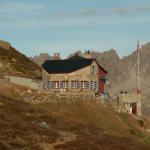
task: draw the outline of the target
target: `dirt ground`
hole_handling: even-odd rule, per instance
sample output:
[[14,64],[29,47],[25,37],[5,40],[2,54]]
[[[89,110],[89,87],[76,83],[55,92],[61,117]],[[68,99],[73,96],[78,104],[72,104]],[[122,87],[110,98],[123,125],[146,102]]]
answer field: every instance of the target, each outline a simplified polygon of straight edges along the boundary
[[19,100],[15,100],[1,95],[0,98],[0,150],[66,150],[130,150],[150,150],[150,137],[144,131],[143,136],[140,131],[141,127],[137,122],[137,121],[127,115],[122,114],[118,114],[107,108],[102,107],[93,102],[85,102],[53,104],[48,104],[32,105]]

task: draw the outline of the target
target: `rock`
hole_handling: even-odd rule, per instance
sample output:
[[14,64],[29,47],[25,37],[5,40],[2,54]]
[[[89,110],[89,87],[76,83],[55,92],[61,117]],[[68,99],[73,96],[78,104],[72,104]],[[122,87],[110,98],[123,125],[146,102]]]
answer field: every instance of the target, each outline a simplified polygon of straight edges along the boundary
[[150,129],[146,129],[146,131],[150,133]]
[[49,125],[45,122],[43,121],[39,123],[39,126],[43,128],[50,129]]
[[11,68],[11,64],[10,63],[6,63],[4,67],[4,69],[6,69],[10,70]]
[[0,102],[0,106],[4,105],[2,104],[4,103]]
[[26,113],[26,116],[30,116],[30,113]]
[[13,58],[10,60],[15,63],[17,62],[17,60]]
[[0,62],[0,69],[2,69],[4,65],[2,64],[4,63]]
[[31,90],[27,90],[27,91],[30,95],[32,92]]
[[0,40],[0,47],[6,50],[9,50],[11,46],[11,44],[7,42]]

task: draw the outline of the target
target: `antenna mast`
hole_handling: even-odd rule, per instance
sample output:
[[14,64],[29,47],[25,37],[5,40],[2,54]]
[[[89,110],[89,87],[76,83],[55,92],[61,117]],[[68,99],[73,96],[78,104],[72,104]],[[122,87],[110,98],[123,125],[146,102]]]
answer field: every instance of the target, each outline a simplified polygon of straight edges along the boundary
[[139,104],[138,108],[139,114],[137,115],[141,116],[141,89],[140,76],[140,58],[139,45],[139,36],[137,39],[137,57],[138,71],[138,100]]

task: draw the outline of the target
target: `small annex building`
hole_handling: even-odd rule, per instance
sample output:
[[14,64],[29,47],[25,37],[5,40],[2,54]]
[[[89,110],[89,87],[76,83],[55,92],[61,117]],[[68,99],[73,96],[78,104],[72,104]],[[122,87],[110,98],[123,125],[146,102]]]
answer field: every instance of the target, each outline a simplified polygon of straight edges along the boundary
[[67,59],[61,60],[46,60],[42,65],[42,78],[44,82],[44,87],[43,87],[45,91],[72,91],[76,92],[81,91],[92,91],[95,93],[103,93],[105,88],[105,82],[107,71],[98,63],[96,59],[82,57],[80,56],[74,56],[72,57]]
[[125,93],[120,93],[117,98],[118,104],[118,111],[121,112],[127,113],[129,114],[133,114],[139,116],[141,116],[141,106],[140,101],[141,93],[137,91],[137,93],[129,93],[131,94]]

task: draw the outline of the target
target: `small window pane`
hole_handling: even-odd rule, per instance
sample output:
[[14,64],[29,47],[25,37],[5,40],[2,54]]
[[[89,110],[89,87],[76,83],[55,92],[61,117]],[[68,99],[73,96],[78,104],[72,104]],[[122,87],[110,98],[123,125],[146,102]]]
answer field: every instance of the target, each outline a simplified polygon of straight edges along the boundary
[[91,68],[91,72],[92,74],[96,74],[96,66],[92,66]]
[[59,87],[59,81],[53,81],[51,85],[53,89],[58,89]]
[[89,82],[87,81],[82,81],[81,84],[81,88],[84,89],[88,89],[89,87]]
[[96,90],[97,88],[97,82],[95,81],[91,81],[91,90]]
[[73,81],[71,82],[71,86],[74,90],[75,89],[79,88],[79,82],[77,81]]
[[62,89],[64,89],[68,88],[68,81],[62,81],[60,85],[61,90]]

